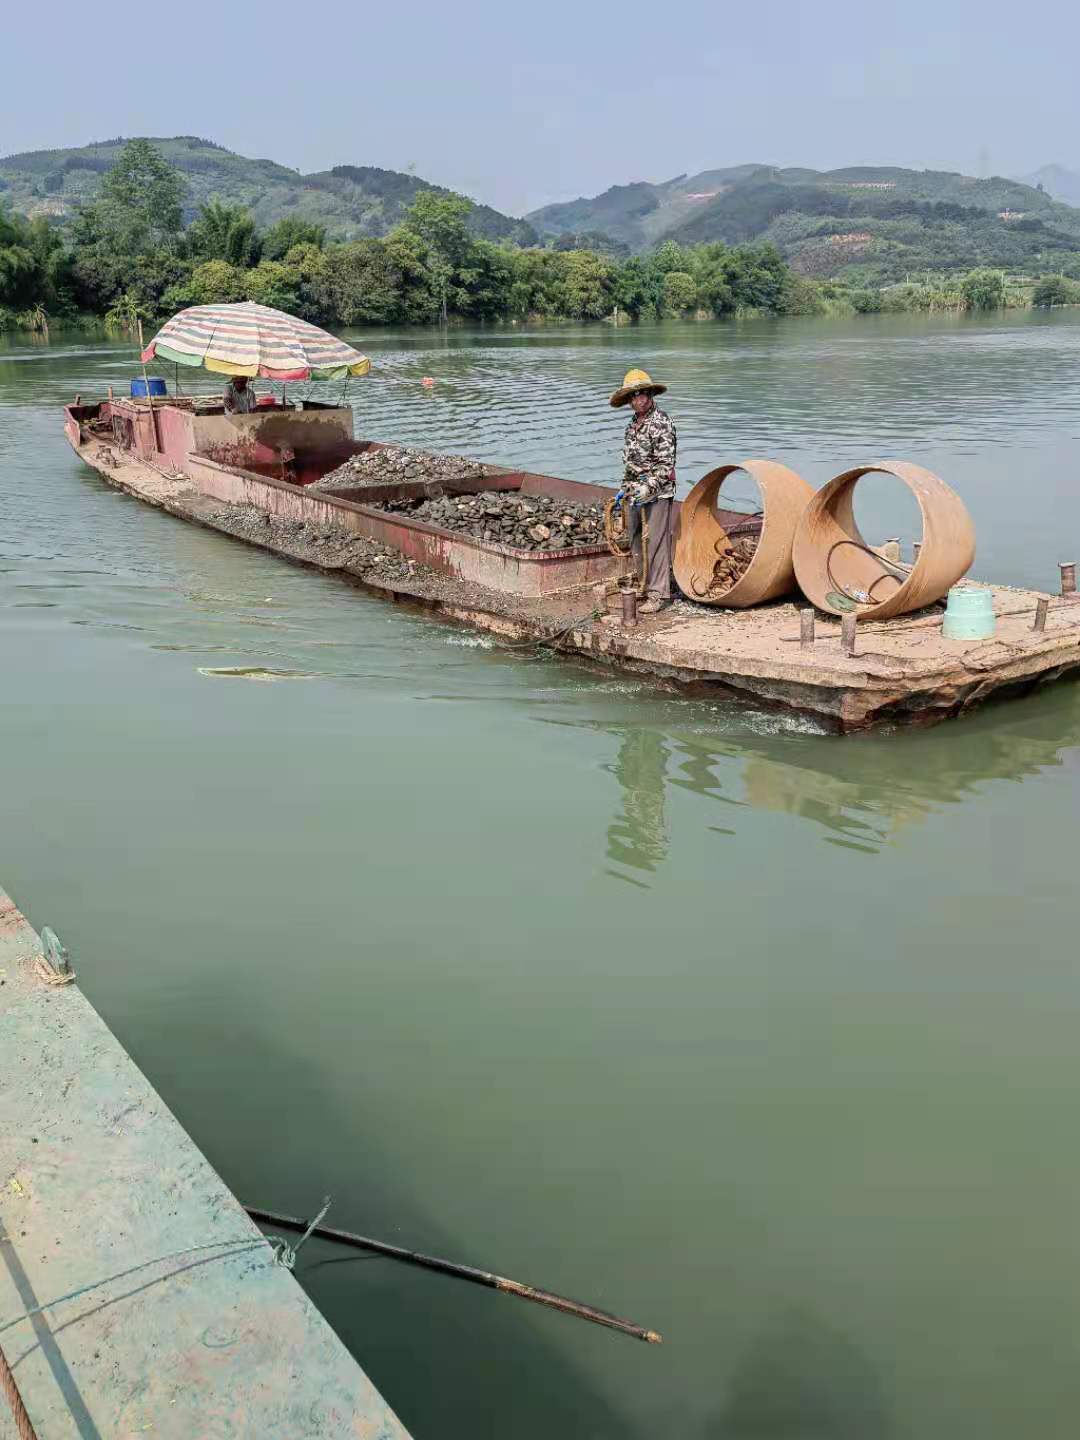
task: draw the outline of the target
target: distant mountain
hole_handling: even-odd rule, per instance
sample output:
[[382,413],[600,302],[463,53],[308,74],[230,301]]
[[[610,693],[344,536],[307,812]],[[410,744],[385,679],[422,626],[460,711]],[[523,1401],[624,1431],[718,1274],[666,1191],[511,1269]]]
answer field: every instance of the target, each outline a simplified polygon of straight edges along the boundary
[[[425,189],[448,192],[417,177],[374,167],[338,166],[328,171],[305,175],[269,160],[243,157],[205,139],[183,136],[151,140],[188,181],[187,216],[190,220],[201,203],[213,197],[247,206],[264,229],[287,215],[323,224],[331,236],[346,239],[385,234],[398,222],[416,194]],[[27,215],[49,214],[62,223],[96,195],[103,174],[110,168],[126,141],[117,139],[76,148],[27,152],[0,159],[0,197]],[[530,225],[484,205],[475,205],[469,221],[476,234],[528,244],[536,240]]]
[[542,238],[551,240],[565,233],[601,232],[635,250],[647,249],[661,242],[673,230],[694,217],[704,204],[729,190],[732,186],[767,167],[748,164],[725,169],[705,171],[692,176],[684,174],[660,184],[639,182],[613,187],[593,199],[580,198],[573,201],[548,205],[525,216]]
[[1080,206],[1080,174],[1057,164],[1049,164],[1022,178],[1024,183],[1036,187],[1041,186],[1043,190],[1055,199],[1073,206]]
[[1027,184],[999,177],[982,180],[949,172],[916,171],[890,167],[858,167],[822,172],[807,169],[746,165],[685,176],[659,184],[643,182],[613,188],[596,197],[545,207],[526,217],[543,238],[556,239],[562,232],[603,232],[639,251],[670,239],[680,243],[772,241],[797,271],[824,278],[844,273],[877,282],[899,279],[912,272],[967,269],[980,264],[1015,270],[1056,264],[1064,253],[1080,253],[1080,212]]

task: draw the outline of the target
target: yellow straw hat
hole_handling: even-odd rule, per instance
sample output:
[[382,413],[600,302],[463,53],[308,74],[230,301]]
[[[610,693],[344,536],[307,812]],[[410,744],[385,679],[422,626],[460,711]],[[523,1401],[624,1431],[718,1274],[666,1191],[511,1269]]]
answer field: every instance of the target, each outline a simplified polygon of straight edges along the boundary
[[622,386],[614,392],[610,399],[610,404],[614,407],[624,406],[635,393],[647,393],[654,396],[666,393],[667,385],[652,381],[648,373],[641,369],[633,369],[626,373]]

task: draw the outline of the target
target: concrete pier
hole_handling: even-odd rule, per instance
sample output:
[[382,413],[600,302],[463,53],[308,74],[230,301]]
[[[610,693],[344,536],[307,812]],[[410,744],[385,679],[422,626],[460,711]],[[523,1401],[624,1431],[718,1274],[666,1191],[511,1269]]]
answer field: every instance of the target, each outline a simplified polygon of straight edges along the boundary
[[[113,1440],[144,1435],[189,1440],[240,1436],[272,1440],[345,1436],[367,1440],[407,1440],[407,1432],[258,1230],[74,982],[61,984],[44,961],[40,937],[0,889],[0,1049],[5,1066],[0,1111],[0,1342],[40,1440]],[[0,1438],[16,1434],[9,1407],[0,1395]]]

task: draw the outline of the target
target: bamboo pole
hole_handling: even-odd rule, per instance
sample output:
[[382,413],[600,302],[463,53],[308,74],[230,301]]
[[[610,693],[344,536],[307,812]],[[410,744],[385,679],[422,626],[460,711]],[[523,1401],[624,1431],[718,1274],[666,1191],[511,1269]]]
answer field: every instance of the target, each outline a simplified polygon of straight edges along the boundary
[[[426,1255],[348,1232],[316,1224],[309,1232],[315,1236],[355,1248],[372,1252],[503,1292],[615,1330],[651,1344],[663,1343],[660,1334],[595,1307],[473,1267]],[[303,1233],[309,1230],[310,1222],[245,1205],[249,1217],[272,1227]]]
[[157,453],[161,453],[161,446],[153,398],[150,392],[149,381],[145,362],[142,358],[142,353],[145,347],[144,342],[141,316],[137,321],[140,356],[147,399],[150,410],[155,450]]

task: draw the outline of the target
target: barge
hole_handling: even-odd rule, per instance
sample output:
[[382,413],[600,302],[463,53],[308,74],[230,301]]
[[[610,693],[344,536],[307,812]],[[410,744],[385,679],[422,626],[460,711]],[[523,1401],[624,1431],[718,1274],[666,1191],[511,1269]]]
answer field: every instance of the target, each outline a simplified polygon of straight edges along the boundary
[[[800,610],[783,599],[740,612],[683,601],[631,627],[619,624],[609,596],[629,562],[603,544],[531,552],[430,524],[385,503],[494,490],[593,504],[610,498],[611,489],[503,466],[477,466],[474,478],[451,482],[434,475],[370,487],[311,488],[352,457],[386,446],[354,438],[353,409],[308,401],[294,408],[262,407],[248,414],[226,414],[221,403],[183,399],[110,398],[87,404],[78,396],[64,411],[65,433],[75,453],[115,487],[174,515],[344,577],[374,593],[420,605],[514,643],[530,643],[653,678],[656,682],[811,715],[831,730],[849,732],[889,723],[928,723],[961,713],[991,696],[1019,695],[1080,670],[1080,612],[1071,597],[993,585],[996,632],[991,640],[947,639],[937,609],[861,625],[851,654],[837,619],[819,614],[812,645],[800,638]],[[719,521],[746,516],[718,510]],[[1037,628],[1040,600],[1049,604]]]

